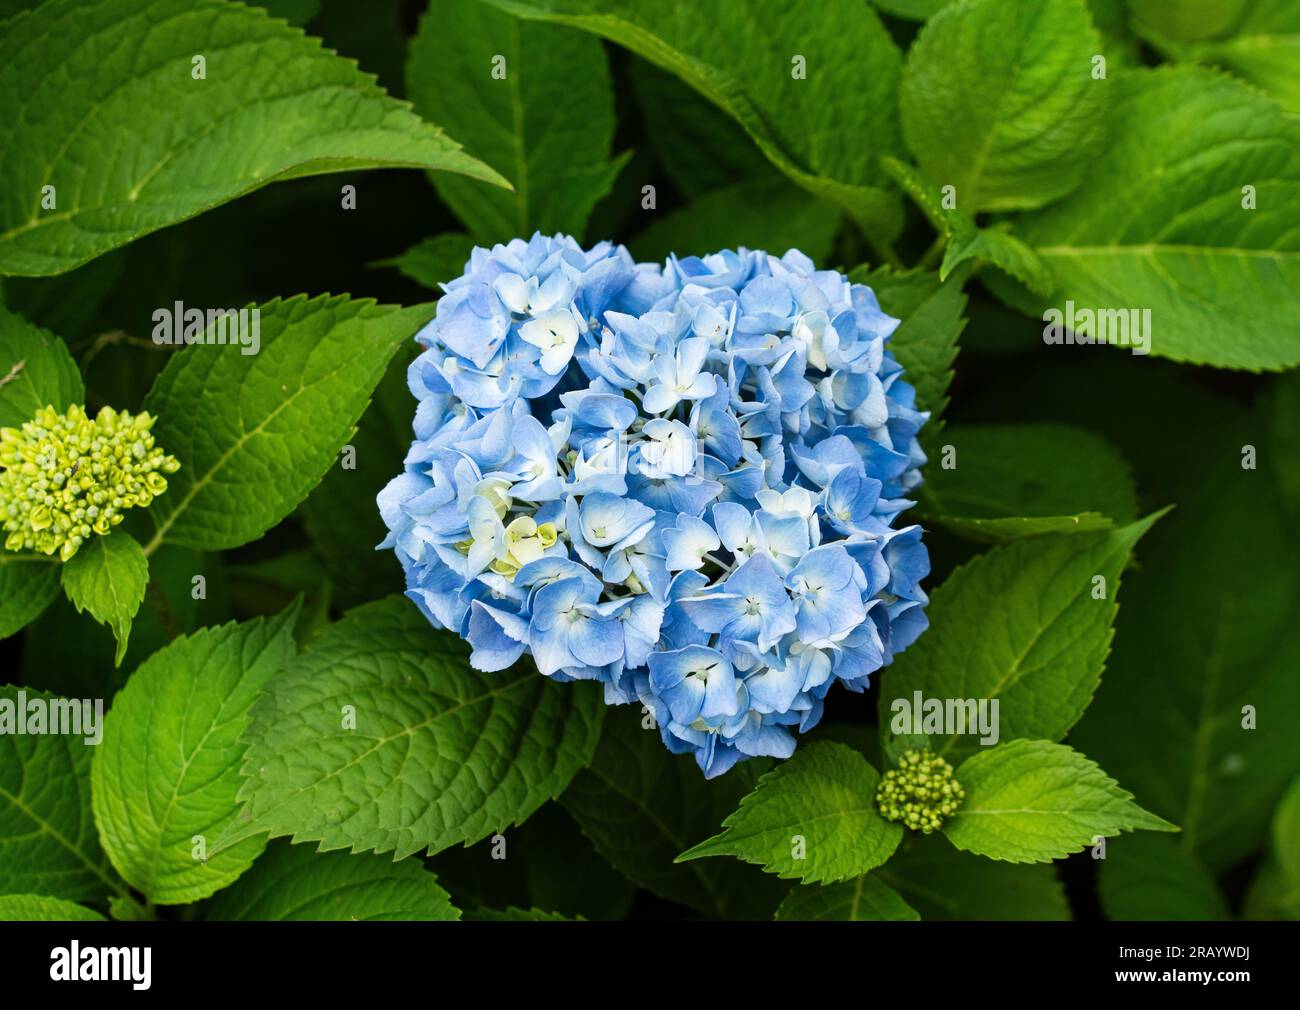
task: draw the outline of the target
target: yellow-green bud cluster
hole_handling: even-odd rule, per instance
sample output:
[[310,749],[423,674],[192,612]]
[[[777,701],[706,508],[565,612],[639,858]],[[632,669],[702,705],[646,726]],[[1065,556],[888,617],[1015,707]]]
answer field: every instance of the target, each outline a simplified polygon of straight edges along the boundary
[[940,828],[945,820],[954,814],[965,797],[965,792],[954,776],[953,767],[942,758],[921,750],[909,750],[902,755],[898,768],[885,773],[876,793],[876,804],[886,819],[903,823],[905,827],[928,834]]
[[104,406],[92,420],[81,406],[72,405],[62,414],[47,406],[19,428],[0,428],[0,516],[6,536],[4,548],[14,551],[30,549],[51,555],[57,551],[66,562],[92,534],[106,534],[121,521],[126,508],[146,507],[168,487],[164,475],[179,470],[179,463],[154,444],[151,428],[155,419],[147,413],[135,415]]

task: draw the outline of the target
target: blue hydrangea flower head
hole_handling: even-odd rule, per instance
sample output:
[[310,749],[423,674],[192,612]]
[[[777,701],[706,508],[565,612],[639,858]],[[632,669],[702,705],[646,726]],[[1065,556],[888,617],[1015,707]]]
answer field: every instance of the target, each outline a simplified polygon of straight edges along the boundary
[[465,637],[479,670],[503,670],[528,654],[544,677],[600,681],[609,704],[638,702],[653,714],[668,750],[691,754],[710,777],[753,755],[790,756],[798,733],[815,726],[835,683],[855,692],[924,630],[928,557],[919,527],[901,521],[925,460],[916,436],[926,419],[887,344],[899,321],[883,313],[872,291],[792,250],[779,258],[743,248],[640,265],[622,247],[604,243],[585,250],[570,238],[537,236],[473,252],[463,276],[446,285],[435,319],[416,336],[423,349],[408,371],[417,406],[405,470],[379,494],[378,503],[412,598],[432,623]]

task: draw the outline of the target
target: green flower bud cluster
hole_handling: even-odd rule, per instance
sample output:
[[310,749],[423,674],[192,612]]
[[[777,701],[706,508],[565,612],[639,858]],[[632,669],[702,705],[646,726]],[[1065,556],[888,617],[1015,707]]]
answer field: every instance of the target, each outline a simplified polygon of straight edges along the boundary
[[66,562],[92,534],[106,534],[123,519],[125,509],[147,506],[168,488],[164,475],[180,469],[176,459],[155,446],[151,428],[155,419],[147,413],[133,415],[104,406],[92,420],[81,406],[72,405],[62,415],[48,405],[19,428],[0,428],[0,521],[6,534],[4,548],[13,551],[32,549],[51,556],[56,552]]
[[876,793],[876,804],[886,819],[903,823],[905,827],[928,834],[940,828],[946,819],[954,814],[965,797],[965,791],[956,779],[951,765],[942,758],[921,750],[909,750],[902,755],[898,768],[885,773]]

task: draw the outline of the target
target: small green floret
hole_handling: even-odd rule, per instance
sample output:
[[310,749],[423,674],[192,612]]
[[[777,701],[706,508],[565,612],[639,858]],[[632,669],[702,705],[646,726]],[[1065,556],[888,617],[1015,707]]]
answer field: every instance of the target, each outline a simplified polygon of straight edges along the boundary
[[155,420],[149,413],[131,414],[104,406],[92,420],[81,406],[72,405],[62,414],[47,406],[19,428],[0,428],[0,521],[6,534],[4,548],[13,551],[30,549],[69,560],[92,533],[105,535],[122,520],[125,509],[147,506],[168,488],[164,475],[178,471],[179,462],[156,445],[150,430]]
[[965,796],[965,791],[955,777],[953,767],[942,758],[921,750],[909,750],[902,755],[898,768],[885,773],[876,793],[876,804],[885,819],[902,823],[905,827],[928,834],[940,828],[946,819],[954,815]]

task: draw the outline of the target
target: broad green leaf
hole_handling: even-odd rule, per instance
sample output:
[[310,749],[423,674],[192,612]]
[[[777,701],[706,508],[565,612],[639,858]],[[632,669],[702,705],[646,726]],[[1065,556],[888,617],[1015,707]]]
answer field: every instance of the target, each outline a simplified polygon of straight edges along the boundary
[[[1266,422],[1255,413],[1216,411],[1213,399],[1195,400],[1206,419],[1143,430],[1142,437],[1169,457],[1167,483],[1184,486],[1176,508],[1144,545],[1141,568],[1128,577],[1107,675],[1091,708],[1072,734],[1073,741],[1134,791],[1141,803],[1184,829],[1178,843],[1217,873],[1249,856],[1263,844],[1276,803],[1300,769],[1300,671],[1300,540],[1276,483],[1278,461],[1266,447]],[[1257,469],[1244,469],[1242,450],[1248,444],[1260,450]],[[1195,451],[1169,452],[1178,444],[1196,445]]]
[[919,914],[905,902],[903,898],[875,875],[864,875],[847,882],[818,886],[800,886],[793,889],[777,910],[775,917],[778,921],[915,921],[920,919]]
[[160,417],[153,431],[159,444],[181,462],[181,469],[169,478],[169,490],[148,509],[156,528],[147,553],[164,540],[207,550],[229,549],[254,540],[290,512],[325,475],[363,412],[392,355],[431,316],[431,307],[396,308],[341,296],[299,297],[258,306],[260,314],[260,351],[244,355],[249,346],[202,344],[177,349],[146,399],[146,409]]
[[470,843],[523,821],[548,799],[557,796],[590,759],[598,739],[604,707],[592,685],[554,683],[524,661],[507,672],[485,674],[468,665],[468,649],[453,634],[434,631],[415,603],[403,596],[394,596],[358,608],[317,636],[272,684],[253,710],[242,800],[247,831],[291,836],[296,841],[320,841],[324,847],[394,853],[394,858]]
[[916,388],[916,408],[930,412],[930,420],[922,430],[922,444],[932,454],[942,427],[941,416],[948,403],[947,391],[953,377],[952,366],[957,354],[959,338],[966,324],[965,312],[968,300],[957,277],[942,285],[936,275],[917,270],[895,272],[886,266],[871,271],[855,270],[849,275],[851,280],[869,285],[875,293],[883,310],[902,320],[890,339],[889,347],[904,368],[903,379]]
[[478,0],[441,0],[426,13],[410,49],[406,73],[409,96],[418,112],[450,129],[473,154],[513,183],[513,193],[477,180],[438,174],[432,179],[440,195],[479,241],[488,244],[529,236],[536,231],[583,236],[591,209],[608,191],[627,158],[607,159],[615,127],[613,87],[600,40],[567,28],[522,20]]
[[[65,699],[29,688],[5,687],[0,688],[0,829],[0,892],[37,892],[72,900],[96,899],[125,889],[115,878],[97,838],[91,810],[91,761],[95,747],[87,742],[103,731],[102,721],[96,721],[93,699]],[[80,734],[18,734],[15,722],[34,700],[47,715],[45,728],[57,717],[68,729],[80,729]],[[103,699],[99,699],[99,716],[103,714]]]
[[392,259],[380,261],[373,265],[394,267],[410,279],[441,294],[441,285],[457,278],[464,272],[475,244],[474,240],[467,235],[455,232],[448,232],[424,240]]
[[[928,736],[930,749],[952,761],[986,749],[980,739],[991,736],[993,743],[1021,738],[1061,739],[1080,718],[1098,688],[1112,637],[1120,576],[1133,546],[1157,518],[1153,516],[1121,528],[1100,532],[1038,537],[997,546],[955,570],[932,595],[929,631],[894,661],[885,675],[878,708],[885,752],[892,757],[914,745],[916,733]],[[985,735],[970,701],[997,700],[998,708]],[[927,708],[926,703],[943,706],[944,720],[926,733]]]
[[973,540],[996,542],[1053,532],[1089,532],[1133,521],[1138,511],[1133,476],[1125,459],[1106,439],[1083,428],[1051,424],[1020,424],[1016,425],[960,425],[946,429],[942,459],[927,469],[927,480],[920,492],[921,512],[927,518]]
[[270,844],[253,868],[204,907],[203,917],[208,920],[305,921],[444,921],[460,919],[460,914],[434,876],[413,858],[396,862],[382,856],[315,851],[312,845],[293,845],[280,841]]
[[872,872],[897,891],[927,921],[1009,921],[1020,920],[1063,921],[1071,918],[1064,889],[1052,866],[995,862],[953,848],[945,839],[935,835],[910,838],[884,867]]
[[93,910],[67,900],[35,894],[0,894],[0,921],[104,921],[104,916]]
[[214,842],[236,819],[244,745],[240,742],[253,701],[292,654],[297,605],[273,618],[207,628],[174,641],[142,663],[115,699],[91,768],[95,820],[104,846],[116,868],[129,883],[155,904],[184,904],[206,897],[234,881],[251,866],[266,844],[260,836],[218,852]]
[[957,848],[1007,862],[1046,862],[1084,849],[1100,836],[1113,836],[1127,830],[1178,831],[1177,827],[1139,807],[1128,793],[1088,758],[1066,746],[1044,740],[1015,740],[977,753],[962,763],[956,774],[968,794],[955,815],[943,827],[944,834]]
[[788,887],[775,878],[736,860],[708,860],[674,864],[676,856],[716,827],[755,784],[766,761],[746,761],[719,778],[707,781],[691,759],[666,752],[655,728],[644,728],[636,711],[620,711],[609,715],[595,758],[562,796],[562,801],[602,857],[634,882],[656,895],[719,918],[770,920]]
[[779,171],[764,156],[738,122],[676,77],[646,60],[635,57],[631,60],[631,76],[651,148],[656,158],[678,188],[691,199],[697,199],[708,191],[776,175]]
[[921,30],[911,48],[901,82],[900,103],[904,136],[923,169],[938,186],[955,186],[957,207],[967,213],[1039,207],[1070,192],[1087,174],[1090,162],[1078,154],[1098,142],[1103,128],[1107,81],[1092,78],[1092,59],[1101,46],[1082,0],[964,0],[941,9]]
[[634,255],[641,261],[662,261],[672,252],[679,256],[704,255],[726,248],[762,249],[777,257],[792,249],[798,249],[819,265],[826,265],[841,216],[840,208],[800,190],[781,177],[773,177],[714,190],[684,207],[656,219],[629,244]]
[[421,121],[407,106],[389,97],[353,65],[262,10],[213,0],[108,0],[90,5],[69,0],[53,0],[0,26],[0,105],[41,110],[41,114],[7,118],[0,142],[0,274],[46,275],[63,272],[150,232],[184,220],[277,180],[392,165],[455,172],[505,186],[497,172],[465,153],[436,126]]
[[36,326],[23,317],[0,306],[0,427],[18,427],[33,418],[40,409],[48,405],[61,412],[84,401],[85,393],[80,372],[62,340],[48,331]]
[[0,551],[0,639],[11,636],[39,617],[59,594],[60,580],[60,566],[54,558],[30,552],[19,553]]
[[680,854],[680,862],[711,856],[733,856],[759,865],[785,879],[797,878],[806,883],[842,881],[857,876],[887,861],[904,834],[900,825],[885,820],[875,808],[875,793],[881,777],[861,754],[840,743],[828,742],[806,745],[761,778],[755,790],[741,800],[739,808],[723,821],[723,831]]
[[874,12],[859,0],[824,0],[812,19],[804,8],[778,0],[712,0],[707,4],[682,5],[675,0],[487,0],[522,17],[542,19],[581,28],[614,41],[677,76],[739,121],[768,159],[800,186],[845,208],[873,242],[889,242],[899,231],[902,215],[876,159],[900,148],[895,99],[900,63],[899,51]]
[[1163,835],[1138,834],[1111,840],[1107,843],[1105,859],[1100,862],[1099,892],[1106,915],[1113,920],[1167,921],[1220,920],[1229,918],[1227,907],[1212,876],[1196,857],[1179,847],[1174,839]]
[[92,536],[62,567],[62,584],[68,596],[79,612],[88,612],[96,621],[111,628],[117,643],[114,662],[119,667],[126,652],[132,621],[144,597],[149,577],[149,566],[140,544],[122,529],[103,536]]
[[1300,302],[1290,294],[1300,286],[1300,231],[1294,224],[1300,209],[1300,123],[1255,89],[1214,71],[1187,66],[1134,71],[1115,76],[1105,171],[1090,172],[1087,183],[1063,201],[1021,219],[1017,231],[1049,265],[1061,283],[1050,304],[1064,313],[1068,301],[1081,310],[1150,310],[1149,352],[1173,360],[1252,370],[1279,369],[1300,363]]

